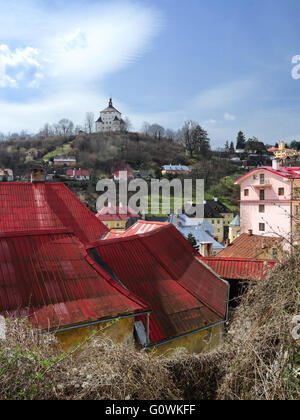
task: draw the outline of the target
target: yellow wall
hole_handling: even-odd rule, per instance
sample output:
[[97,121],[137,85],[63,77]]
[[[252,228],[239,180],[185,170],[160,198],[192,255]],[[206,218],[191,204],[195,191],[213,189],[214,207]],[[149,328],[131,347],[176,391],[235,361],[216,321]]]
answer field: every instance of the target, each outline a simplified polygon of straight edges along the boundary
[[221,213],[221,214],[224,218],[224,226],[229,226],[230,224],[233,220],[235,216],[234,217],[234,213]]
[[127,221],[125,220],[120,220],[114,221],[108,220],[110,221],[103,221],[104,224],[110,229],[124,230],[126,229],[126,225]]
[[[261,259],[276,259],[281,260],[283,256],[281,247],[279,247],[273,246],[275,247],[268,248],[264,250],[261,254],[256,257],[256,258]],[[276,257],[275,250],[277,250],[277,259]]]
[[240,236],[240,226],[230,226],[229,229],[229,235],[228,239],[230,240],[230,244],[231,243]]
[[209,218],[204,220],[207,220],[214,228],[214,236],[219,243],[223,242],[224,238],[224,219],[220,218]]
[[[59,346],[62,350],[67,351],[74,348],[85,341],[86,337],[90,337],[93,335],[93,331],[97,330],[98,334],[108,337],[112,339],[118,343],[123,343],[127,345],[134,346],[134,324],[135,318],[130,316],[130,318],[122,319],[112,324],[110,323],[107,325],[111,325],[106,328],[106,323],[101,324],[87,327],[78,328],[71,330],[63,332],[59,332],[55,334],[59,342]],[[105,328],[104,331],[100,331],[100,327]]]
[[223,343],[224,337],[224,325],[220,325],[203,331],[175,340],[172,342],[168,343],[158,346],[151,350],[155,355],[167,355],[174,352],[180,348],[184,348],[190,353],[202,353],[210,351],[214,349]]

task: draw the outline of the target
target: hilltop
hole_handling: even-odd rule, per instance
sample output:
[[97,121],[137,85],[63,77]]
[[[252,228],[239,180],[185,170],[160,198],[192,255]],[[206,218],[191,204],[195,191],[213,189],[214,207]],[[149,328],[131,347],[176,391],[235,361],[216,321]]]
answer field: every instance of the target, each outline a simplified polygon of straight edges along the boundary
[[24,181],[29,179],[30,169],[34,160],[43,161],[48,167],[48,173],[55,170],[57,175],[65,175],[66,167],[53,168],[51,164],[56,156],[71,156],[76,158],[78,168],[90,170],[91,176],[91,182],[82,182],[66,181],[67,186],[83,201],[90,207],[94,209],[97,196],[95,192],[96,183],[99,178],[111,177],[112,168],[128,164],[135,171],[145,171],[160,179],[162,166],[167,164],[186,165],[193,169],[192,177],[205,180],[207,198],[217,196],[236,211],[239,191],[232,182],[239,176],[239,169],[227,159],[220,157],[219,153],[213,151],[207,156],[196,155],[192,158],[184,146],[168,138],[160,138],[139,133],[120,132],[90,133],[82,133],[78,135],[45,137],[40,136],[14,139],[7,141],[0,142],[0,168],[13,168],[16,180]]

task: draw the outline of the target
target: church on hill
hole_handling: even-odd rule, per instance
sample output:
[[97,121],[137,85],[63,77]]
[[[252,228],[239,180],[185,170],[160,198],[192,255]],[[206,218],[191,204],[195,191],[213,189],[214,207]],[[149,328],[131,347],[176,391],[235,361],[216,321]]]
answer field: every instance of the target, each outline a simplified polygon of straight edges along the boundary
[[122,114],[113,106],[112,98],[110,98],[108,107],[102,111],[100,112],[100,116],[98,120],[96,122],[96,132],[121,131],[125,128],[125,123],[122,118]]

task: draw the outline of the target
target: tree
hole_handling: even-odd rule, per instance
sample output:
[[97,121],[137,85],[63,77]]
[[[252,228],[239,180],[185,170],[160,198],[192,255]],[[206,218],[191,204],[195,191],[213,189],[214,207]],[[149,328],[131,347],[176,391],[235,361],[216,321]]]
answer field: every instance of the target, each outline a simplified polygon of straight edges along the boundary
[[229,150],[230,154],[236,153],[235,152],[234,143],[232,142],[231,141]]
[[94,131],[95,117],[93,113],[91,112],[87,112],[85,118],[85,130],[90,134]]
[[237,139],[236,149],[244,150],[246,145],[246,139],[244,134],[241,130],[238,134]]
[[298,151],[300,151],[300,142],[295,140],[291,142],[290,147],[292,149]]
[[187,121],[186,121],[181,131],[181,135],[182,141],[191,158],[192,158],[194,154],[197,149],[196,137],[194,135],[193,137],[193,132],[197,125],[198,124],[190,120],[189,120]]
[[144,122],[141,131],[142,129],[142,133],[146,135],[149,135],[151,125],[147,122]]
[[129,118],[127,117],[125,117],[123,121],[124,121],[124,122],[122,126],[122,130],[120,131],[129,132],[130,132],[130,129],[131,131],[133,126]]
[[59,133],[59,135],[65,136],[69,136],[73,134],[74,125],[72,121],[69,120],[64,118],[65,119],[61,119],[58,124],[57,129]]
[[161,125],[157,124],[153,124],[150,126],[149,133],[152,136],[160,139],[160,138],[164,137],[165,130]]
[[230,152],[229,143],[229,141],[226,141],[225,146],[225,152],[228,153]]
[[199,124],[193,129],[192,134],[192,136],[196,145],[196,149],[199,154],[204,157],[210,156],[209,155],[211,151],[210,143],[210,139],[208,138],[208,134]]
[[197,248],[197,241],[191,232],[190,234],[189,232],[187,239],[191,244],[194,248]]

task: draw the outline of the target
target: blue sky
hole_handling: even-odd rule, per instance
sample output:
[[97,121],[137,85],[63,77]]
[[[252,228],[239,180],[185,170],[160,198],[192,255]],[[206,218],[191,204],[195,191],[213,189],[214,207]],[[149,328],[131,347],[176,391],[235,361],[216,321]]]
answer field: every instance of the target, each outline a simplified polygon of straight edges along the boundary
[[33,132],[42,127],[46,122],[53,123],[64,117],[72,119],[76,124],[82,124],[86,111],[94,112],[95,116],[105,107],[109,96],[113,96],[115,106],[131,120],[136,130],[140,129],[144,121],[159,123],[166,127],[177,129],[188,119],[198,121],[208,132],[214,147],[222,147],[226,140],[235,140],[238,131],[243,130],[248,137],[255,136],[269,144],[282,140],[300,139],[300,80],[294,80],[291,75],[293,57],[300,54],[300,4],[298,0],[155,0],[86,0],[51,1],[39,0],[13,0],[9,2],[0,0],[0,132],[11,132],[23,129]]

